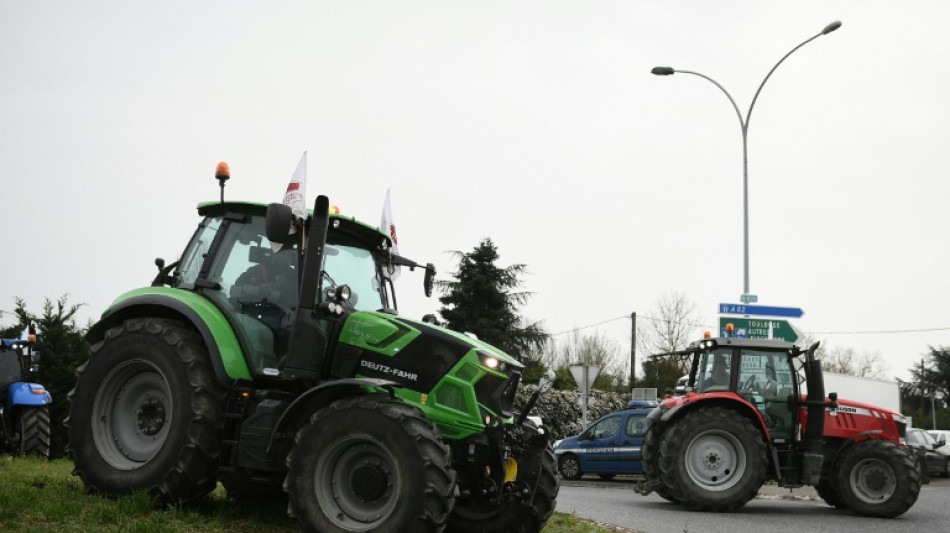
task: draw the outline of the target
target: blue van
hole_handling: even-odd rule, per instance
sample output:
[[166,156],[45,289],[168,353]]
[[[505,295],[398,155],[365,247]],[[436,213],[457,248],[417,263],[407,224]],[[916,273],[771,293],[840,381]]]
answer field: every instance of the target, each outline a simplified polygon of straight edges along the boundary
[[561,476],[570,480],[578,479],[585,473],[596,474],[603,479],[610,479],[619,474],[643,474],[641,449],[643,438],[651,422],[646,417],[653,409],[655,402],[631,402],[631,407],[608,414],[600,418],[578,435],[566,438],[555,443],[554,450]]

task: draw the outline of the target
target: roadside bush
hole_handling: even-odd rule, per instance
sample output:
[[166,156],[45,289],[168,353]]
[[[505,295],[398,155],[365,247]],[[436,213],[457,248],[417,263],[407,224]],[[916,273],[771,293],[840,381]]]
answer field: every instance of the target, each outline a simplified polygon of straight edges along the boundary
[[[533,410],[530,414],[540,416],[546,429],[549,433],[551,441],[578,434],[583,430],[582,409],[580,402],[581,395],[579,391],[549,390],[542,396]],[[604,414],[624,408],[630,399],[628,394],[606,392],[594,390],[590,392],[587,419],[588,425]],[[516,408],[520,409],[525,406],[537,387],[536,385],[523,385],[519,390],[516,400]]]

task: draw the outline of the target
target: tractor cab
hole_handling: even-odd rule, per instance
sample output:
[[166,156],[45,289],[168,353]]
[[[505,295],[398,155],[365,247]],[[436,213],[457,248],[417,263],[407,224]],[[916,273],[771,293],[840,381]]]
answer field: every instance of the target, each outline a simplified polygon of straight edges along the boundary
[[35,373],[34,369],[39,358],[39,353],[31,349],[36,336],[31,334],[29,339],[0,339],[0,398],[4,397],[7,391],[13,383],[26,381],[31,373]]
[[[159,273],[152,286],[167,285],[200,293],[213,303],[227,318],[244,349],[249,369],[255,375],[276,376],[288,353],[300,291],[304,249],[309,225],[288,223],[280,229],[280,238],[268,238],[268,206],[254,203],[228,202],[201,204],[198,213],[205,216],[178,262],[166,267],[159,259]],[[397,305],[389,270],[399,265],[420,266],[413,262],[389,253],[390,239],[378,230],[354,219],[331,212],[326,244],[323,249],[322,270],[314,300],[308,307],[331,307],[341,312],[364,311],[381,311],[395,314]],[[426,288],[431,291],[433,268],[427,267]]]
[[782,440],[793,438],[796,428],[793,410],[799,396],[799,380],[794,363],[798,360],[792,344],[778,340],[753,340],[730,338],[709,338],[692,344],[686,352],[692,355],[691,373],[687,382],[688,396],[695,400],[696,394],[716,394],[721,397],[737,397],[761,415],[772,438]]

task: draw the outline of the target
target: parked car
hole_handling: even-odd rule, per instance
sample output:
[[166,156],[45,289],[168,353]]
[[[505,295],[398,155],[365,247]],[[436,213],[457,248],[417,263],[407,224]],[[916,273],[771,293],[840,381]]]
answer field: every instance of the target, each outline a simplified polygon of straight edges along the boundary
[[924,462],[930,475],[937,474],[946,477],[950,476],[950,450],[947,446],[941,447],[930,433],[922,429],[916,428],[907,429],[905,440],[908,446],[917,450]]
[[565,479],[577,479],[586,473],[596,474],[603,479],[610,479],[619,474],[642,474],[641,455],[641,448],[643,437],[650,424],[646,416],[652,411],[652,407],[633,404],[637,406],[607,414],[600,418],[579,434],[556,442],[554,448],[560,474]]
[[940,447],[948,447],[947,445],[950,440],[950,430],[928,430],[928,432],[935,440]]

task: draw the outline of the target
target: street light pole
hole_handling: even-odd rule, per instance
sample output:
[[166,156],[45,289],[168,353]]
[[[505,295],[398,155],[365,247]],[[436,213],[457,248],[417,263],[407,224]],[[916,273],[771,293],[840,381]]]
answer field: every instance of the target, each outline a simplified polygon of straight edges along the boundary
[[712,83],[724,93],[732,105],[737,115],[740,125],[742,137],[743,159],[743,257],[744,272],[743,295],[750,295],[749,270],[749,226],[748,203],[748,156],[747,143],[749,122],[753,108],[762,89],[774,71],[795,51],[817,38],[837,30],[841,25],[841,21],[836,21],[827,25],[822,31],[797,45],[782,57],[772,68],[761,82],[744,117],[731,94],[718,82],[706,75],[692,71],[675,69],[671,67],[654,67],[651,71],[652,75],[667,76],[677,73],[691,74],[702,78]]

